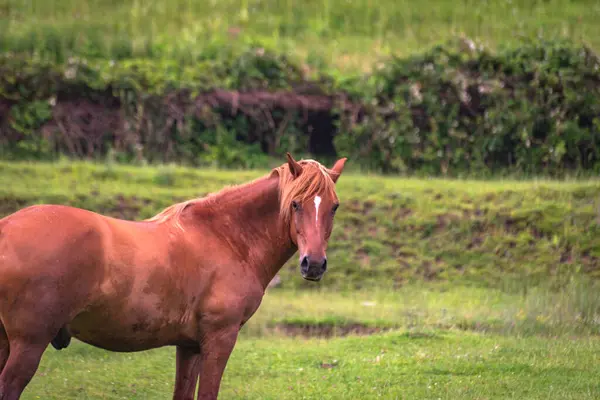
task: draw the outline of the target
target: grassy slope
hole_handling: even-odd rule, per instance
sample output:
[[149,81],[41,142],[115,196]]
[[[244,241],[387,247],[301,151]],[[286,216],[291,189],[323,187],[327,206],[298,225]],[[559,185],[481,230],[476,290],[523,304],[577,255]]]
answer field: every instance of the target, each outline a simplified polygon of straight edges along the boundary
[[590,44],[595,49],[600,48],[600,27],[596,22],[600,16],[600,5],[592,0],[578,1],[557,0],[543,1],[460,1],[436,0],[426,4],[408,0],[355,0],[351,2],[340,0],[310,0],[299,2],[268,0],[221,1],[161,0],[149,3],[129,0],[118,3],[105,0],[79,1],[75,0],[43,1],[2,0],[0,7],[0,50],[46,51],[53,54],[82,54],[107,58],[138,57],[167,57],[190,61],[202,55],[216,57],[224,47],[257,41],[300,58],[317,67],[324,62],[342,71],[364,71],[370,68],[379,57],[391,54],[408,55],[453,36],[464,34],[492,46],[509,43],[533,36],[567,37]]
[[[491,290],[469,290],[458,288],[442,291],[420,288],[406,288],[397,293],[354,292],[346,294],[323,291],[310,294],[276,290],[268,293],[256,315],[243,330],[225,373],[221,396],[228,399],[369,398],[413,398],[476,399],[486,398],[569,399],[591,399],[600,396],[595,364],[600,352],[600,341],[576,315],[576,310],[563,321],[549,322],[582,290],[575,288],[560,299],[548,293],[531,293],[525,296],[508,295]],[[75,341],[67,350],[59,352],[49,349],[45,354],[38,373],[25,393],[24,399],[116,399],[169,398],[173,386],[174,372],[174,349],[165,348],[141,353],[123,354],[106,352]],[[400,330],[369,337],[338,338],[330,340],[317,339],[285,338],[264,328],[283,317],[294,319],[298,315],[310,315],[314,322],[337,319],[340,324],[344,318],[366,323],[376,317],[379,325],[397,324]],[[486,330],[486,322],[501,317],[507,328],[491,333]],[[596,302],[588,304],[597,311],[600,298],[587,291],[586,298]],[[592,323],[598,333],[599,320]]]
[[[600,182],[596,180],[564,182],[548,181],[500,181],[492,182],[470,181],[402,179],[353,174],[349,171],[340,181],[338,191],[342,202],[328,252],[331,268],[322,284],[331,287],[393,287],[412,281],[444,281],[459,278],[463,281],[497,285],[514,278],[530,283],[552,277],[560,281],[576,271],[599,277],[600,271]],[[0,214],[4,215],[28,204],[43,202],[69,204],[123,218],[138,219],[149,217],[172,203],[219,190],[226,185],[245,182],[267,172],[197,170],[173,167],[145,168],[79,163],[42,164],[0,163]],[[311,285],[294,279],[298,268],[292,259],[282,271],[284,287]]]

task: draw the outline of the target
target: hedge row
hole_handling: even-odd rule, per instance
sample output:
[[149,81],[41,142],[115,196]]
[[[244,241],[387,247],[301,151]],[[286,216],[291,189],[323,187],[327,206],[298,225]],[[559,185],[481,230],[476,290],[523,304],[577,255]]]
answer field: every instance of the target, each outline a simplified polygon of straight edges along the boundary
[[504,170],[554,174],[576,171],[600,172],[600,59],[589,49],[566,42],[525,42],[519,47],[491,52],[466,40],[432,48],[423,54],[406,59],[390,58],[365,76],[340,76],[328,71],[313,71],[270,50],[257,47],[184,66],[170,60],[94,60],[72,59],[60,65],[13,54],[0,56],[0,157],[12,159],[49,159],[65,154],[72,157],[99,158],[111,154],[123,160],[174,161],[195,165],[215,162],[222,166],[250,167],[265,164],[268,156],[290,151],[326,158],[342,153],[364,166],[388,173],[411,171],[451,175],[479,170],[491,173]]

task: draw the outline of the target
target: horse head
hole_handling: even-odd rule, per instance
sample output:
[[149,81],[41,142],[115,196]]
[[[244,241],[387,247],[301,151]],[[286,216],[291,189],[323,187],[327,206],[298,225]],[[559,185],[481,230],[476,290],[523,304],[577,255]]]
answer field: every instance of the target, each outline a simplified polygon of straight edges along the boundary
[[340,204],[336,191],[336,183],[344,168],[346,158],[339,159],[330,170],[314,160],[305,160],[297,161],[287,152],[287,167],[284,171],[287,175],[285,186],[281,188],[281,214],[287,223],[292,241],[298,247],[299,253],[300,272],[303,278],[312,281],[319,281],[327,269],[327,263],[326,250],[333,227],[335,213]]

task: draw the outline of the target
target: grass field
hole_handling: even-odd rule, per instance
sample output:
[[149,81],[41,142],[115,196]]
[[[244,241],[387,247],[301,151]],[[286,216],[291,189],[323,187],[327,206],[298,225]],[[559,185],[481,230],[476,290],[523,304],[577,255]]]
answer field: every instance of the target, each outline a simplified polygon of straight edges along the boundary
[[339,71],[367,71],[381,58],[391,54],[408,55],[450,38],[464,35],[491,47],[513,43],[527,38],[540,37],[550,38],[565,37],[588,44],[595,49],[600,49],[600,3],[588,0],[575,1],[561,0],[535,1],[516,0],[508,1],[435,0],[427,3],[405,0],[353,0],[310,0],[301,2],[266,0],[217,1],[163,0],[148,2],[129,0],[118,3],[107,0],[78,1],[74,0],[45,1],[0,0],[0,50],[25,51],[55,57],[75,55],[118,59],[134,57],[173,58],[186,62],[207,58],[217,58],[229,49],[255,42],[299,58],[316,69],[328,65]]
[[[600,393],[596,370],[593,366],[600,352],[600,342],[597,338],[545,340],[538,338],[497,337],[477,334],[433,331],[425,335],[415,336],[400,332],[369,337],[322,340],[267,339],[241,340],[234,351],[224,376],[220,398],[227,399],[346,399],[350,398],[429,399],[597,399]],[[171,395],[174,375],[174,352],[164,349],[136,355],[109,354],[75,343],[66,353],[47,353],[42,364],[39,377],[35,377],[22,399],[166,399]],[[322,367],[323,364],[336,365],[332,368]]]
[[[543,329],[544,318],[554,319],[556,311],[581,292],[574,290],[558,300],[548,293],[533,293],[526,296],[513,295],[491,290],[472,290],[458,287],[445,290],[423,287],[409,287],[396,292],[357,292],[339,293],[326,291],[300,292],[276,289],[268,292],[259,311],[243,330],[225,373],[221,394],[222,399],[346,399],[350,398],[447,399],[595,399],[600,395],[596,364],[600,351],[600,314],[596,315],[596,327],[586,326],[579,318],[555,322],[553,332]],[[50,349],[45,353],[39,372],[26,391],[24,399],[147,399],[170,398],[174,378],[174,349],[165,348],[142,353],[122,354],[106,352],[76,341],[67,349],[60,352]],[[273,327],[286,321],[316,327],[330,324],[342,329],[350,321],[368,326],[395,329],[374,335],[329,338],[287,337]],[[527,320],[531,313],[538,313],[537,324]],[[600,299],[596,295],[594,307],[599,311]],[[505,323],[491,328],[490,321]]]
[[[490,181],[398,178],[386,178],[358,173],[349,168],[337,185],[342,204],[328,251],[331,267],[323,281],[316,285],[302,281],[293,260],[281,270],[282,286],[269,290],[258,312],[243,329],[224,377],[221,398],[232,399],[460,398],[465,399],[592,399],[600,396],[596,365],[600,350],[600,292],[597,281],[600,256],[599,226],[600,182],[596,180],[533,181],[501,180]],[[107,163],[63,162],[53,163],[0,163],[0,215],[5,215],[29,204],[46,203],[70,204],[122,218],[139,219],[151,216],[173,202],[195,197],[261,176],[266,171],[228,171],[167,166],[124,166]],[[174,350],[168,348],[133,354],[109,353],[75,341],[67,350],[59,352],[49,349],[23,399],[147,399],[170,397],[174,376]],[[340,337],[349,331],[352,337]]]

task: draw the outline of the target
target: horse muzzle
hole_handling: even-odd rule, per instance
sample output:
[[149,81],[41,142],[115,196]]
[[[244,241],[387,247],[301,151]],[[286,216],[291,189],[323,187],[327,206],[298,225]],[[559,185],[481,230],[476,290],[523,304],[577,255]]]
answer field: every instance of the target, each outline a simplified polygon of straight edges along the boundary
[[314,281],[320,281],[324,274],[327,269],[327,259],[325,256],[321,257],[311,257],[305,254],[300,261],[300,271],[302,276],[305,280]]

